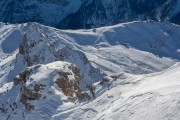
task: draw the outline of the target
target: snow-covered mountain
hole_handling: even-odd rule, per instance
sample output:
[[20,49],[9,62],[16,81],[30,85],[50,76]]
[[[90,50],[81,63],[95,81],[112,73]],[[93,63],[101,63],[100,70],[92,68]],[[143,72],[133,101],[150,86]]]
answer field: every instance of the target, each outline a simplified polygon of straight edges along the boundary
[[87,28],[91,28],[96,27],[116,24],[120,22],[124,22],[136,20],[143,20],[152,19],[156,21],[169,21],[180,25],[180,0],[1,0],[0,3],[1,8],[0,11],[0,22],[18,23],[33,22],[38,22],[43,24],[53,26],[59,28],[72,29]]
[[[133,22],[124,23],[111,26],[93,29],[69,30],[61,30],[36,23],[12,24],[8,24],[0,23],[0,113],[0,119],[9,119],[16,120],[23,119],[27,120],[34,119],[42,120],[87,119],[149,119],[154,117],[154,119],[179,119],[178,107],[179,65],[178,60],[180,60],[180,26],[171,23],[143,22]],[[169,110],[160,115],[165,108]],[[153,112],[154,108],[157,112]]]

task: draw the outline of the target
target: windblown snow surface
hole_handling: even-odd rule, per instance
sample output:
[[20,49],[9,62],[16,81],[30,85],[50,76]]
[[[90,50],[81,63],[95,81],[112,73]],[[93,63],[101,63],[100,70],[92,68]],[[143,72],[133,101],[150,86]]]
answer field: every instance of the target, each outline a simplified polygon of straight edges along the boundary
[[[0,23],[0,104],[0,119],[25,120],[30,120],[34,119],[41,120],[116,120],[175,120],[180,119],[180,71],[180,63],[177,61],[180,60],[180,26],[168,23],[131,22],[107,27],[85,30],[60,30],[35,23],[29,23],[14,25],[7,25]],[[45,97],[31,102],[36,107],[30,111],[26,111],[20,100],[21,91],[19,86],[14,85],[12,81],[16,76],[27,68],[32,69],[36,68],[36,63],[31,66],[26,64],[24,55],[20,54],[19,49],[19,45],[26,34],[29,44],[38,42],[27,50],[33,52],[29,54],[28,58],[32,59],[37,54],[36,58],[41,57],[40,61],[35,61],[41,67],[28,77],[35,79],[34,82],[49,84],[46,89],[51,91],[52,95],[47,92],[42,92]],[[57,70],[61,70],[66,72],[71,71],[62,67],[67,64],[75,64],[79,69],[84,78],[81,82],[81,86],[84,87],[86,83],[92,83],[95,88],[95,99],[91,95],[91,100],[81,101],[77,101],[74,103],[69,102],[67,98],[60,89],[56,85],[51,83],[51,78],[55,78]],[[63,55],[66,50],[69,56],[62,60],[58,59],[51,54]],[[93,78],[94,80],[89,79],[87,73],[94,70],[97,74]],[[30,86],[34,83],[30,79],[26,84]],[[105,76],[106,82],[99,79]],[[82,90],[86,91],[88,90],[82,87]]]

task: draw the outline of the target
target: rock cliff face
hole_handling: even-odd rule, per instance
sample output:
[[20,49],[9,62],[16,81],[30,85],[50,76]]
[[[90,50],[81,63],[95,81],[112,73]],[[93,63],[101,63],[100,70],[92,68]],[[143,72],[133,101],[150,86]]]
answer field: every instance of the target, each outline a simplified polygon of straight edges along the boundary
[[48,0],[41,1],[43,0],[1,0],[0,3],[1,8],[0,15],[0,21],[4,22],[15,23],[34,22],[38,22],[47,25],[53,26],[59,28],[69,29],[90,28],[96,27],[116,24],[122,22],[137,20],[143,20],[152,19],[156,21],[168,21],[173,22],[180,25],[180,1],[178,0],[120,0],[60,0],[56,1]]

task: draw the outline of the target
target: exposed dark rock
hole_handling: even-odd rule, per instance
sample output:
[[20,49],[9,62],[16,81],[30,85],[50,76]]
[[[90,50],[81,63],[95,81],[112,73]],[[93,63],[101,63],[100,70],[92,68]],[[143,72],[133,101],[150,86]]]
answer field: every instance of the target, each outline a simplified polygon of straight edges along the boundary
[[37,91],[44,90],[46,86],[47,85],[40,84],[35,84],[34,87],[34,91],[39,92]]
[[103,78],[100,83],[101,84],[109,82],[109,79],[105,78]]
[[69,73],[58,73],[60,74],[60,78],[56,80],[56,84],[60,87],[65,95],[68,96],[68,100],[71,102],[75,102],[78,98],[78,96],[79,98],[81,93],[80,84],[81,76],[79,76],[80,74],[78,71],[80,70],[76,69],[79,70],[75,72],[79,74],[75,74],[75,79],[76,77],[75,81],[68,80],[70,79],[68,77]]
[[30,71],[26,70],[21,73],[19,75],[20,82],[25,83],[26,83],[26,77],[28,77],[30,73]]
[[35,106],[29,103],[28,104],[28,100],[36,100],[40,99],[42,95],[36,92],[33,92],[25,87],[24,86],[24,91],[22,92],[20,100],[25,107],[26,110],[29,111],[35,108]]
[[26,104],[25,105],[25,109],[28,111],[33,110],[35,108],[34,105],[33,105],[29,103],[28,103]]
[[26,91],[23,92],[25,93],[23,93],[28,100],[35,100],[39,99],[42,95],[35,92],[33,92],[30,90]]
[[14,85],[19,85],[20,81],[20,79],[16,78],[13,79]]
[[91,99],[91,98],[89,94],[85,92],[83,94],[82,92],[79,96],[79,100],[86,100],[84,101],[89,100]]

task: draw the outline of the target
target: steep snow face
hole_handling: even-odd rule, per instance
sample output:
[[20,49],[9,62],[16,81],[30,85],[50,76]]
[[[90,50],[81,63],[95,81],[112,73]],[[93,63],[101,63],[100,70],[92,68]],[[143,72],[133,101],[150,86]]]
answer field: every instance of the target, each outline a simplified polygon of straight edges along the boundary
[[[57,61],[49,64],[43,65],[36,65],[28,68],[23,72],[18,75],[14,80],[14,83],[12,82],[2,85],[4,86],[0,88],[0,119],[27,119],[35,118],[39,120],[42,119],[50,119],[56,112],[56,110],[61,109],[60,107],[72,106],[73,104],[69,101],[73,100],[77,100],[77,96],[81,93],[80,82],[81,78],[79,69],[74,65],[70,63]],[[40,116],[39,111],[43,112],[42,113],[42,114],[46,114],[44,117]],[[62,86],[59,86],[59,82],[63,82]],[[32,111],[30,112],[27,115],[27,111]]]
[[[8,25],[1,23],[0,24],[0,75],[1,81],[0,86],[5,83],[8,82],[12,81],[12,79],[24,69],[27,67],[25,66],[27,65],[23,64],[23,57],[21,55],[17,55],[18,53],[18,48],[23,35],[22,36],[21,27],[22,29],[23,25]],[[18,59],[15,58],[18,56]]]
[[37,22],[47,25],[53,26],[55,27],[69,29],[90,28],[103,26],[116,24],[120,22],[124,22],[136,20],[143,20],[152,19],[158,21],[168,21],[173,22],[180,25],[179,18],[180,20],[180,4],[179,0],[150,0],[152,1],[146,0],[58,0],[54,1],[50,0],[1,0],[0,3],[1,8],[0,15],[0,21],[5,22],[14,23]]
[[14,51],[18,48],[22,35],[20,30],[21,26],[22,25],[5,25],[4,23],[0,23],[0,36],[1,40],[0,38],[1,49],[0,51],[1,57],[6,54],[10,54],[14,52],[16,52]]

